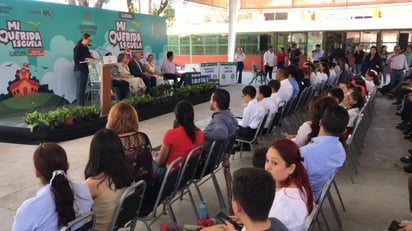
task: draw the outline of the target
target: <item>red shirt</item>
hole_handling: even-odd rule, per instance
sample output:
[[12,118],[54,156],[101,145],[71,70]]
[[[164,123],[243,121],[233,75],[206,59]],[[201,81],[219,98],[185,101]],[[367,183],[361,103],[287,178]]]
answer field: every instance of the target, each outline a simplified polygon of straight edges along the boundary
[[277,62],[284,62],[286,57],[286,55],[283,51],[283,53],[279,52],[277,54]]
[[199,128],[195,132],[195,142],[193,143],[191,139],[187,135],[183,127],[181,126],[174,129],[169,129],[166,133],[163,140],[163,144],[167,145],[169,148],[169,152],[168,157],[166,161],[166,167],[174,160],[179,157],[182,157],[184,162],[187,155],[189,154],[190,150],[197,146],[203,145],[204,139],[203,133]]

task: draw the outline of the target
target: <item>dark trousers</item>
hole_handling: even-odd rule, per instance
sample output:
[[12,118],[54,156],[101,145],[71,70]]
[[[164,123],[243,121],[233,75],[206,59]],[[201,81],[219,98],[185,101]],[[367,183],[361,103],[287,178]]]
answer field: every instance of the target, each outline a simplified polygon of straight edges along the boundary
[[146,77],[148,76],[143,76],[145,77],[139,77],[137,78],[141,78],[145,84],[146,88],[145,94],[146,93],[147,95],[150,91],[150,88],[156,86],[156,77],[152,76]]
[[269,74],[269,78],[271,81],[272,78],[273,66],[271,66],[265,65],[265,76],[266,78],[268,73]]
[[391,81],[389,85],[391,93],[395,95],[400,91],[404,81],[404,75],[403,70],[398,70],[392,69],[390,74],[391,78]]
[[277,65],[277,69],[282,68],[280,67],[284,67],[284,62],[280,62],[278,61]]
[[112,80],[112,87],[118,89],[118,96],[120,100],[121,100],[127,97],[129,93],[129,83],[127,81],[121,80]]
[[178,84],[179,85],[180,82],[181,83],[183,79],[182,77],[181,80],[180,79],[179,83],[178,82],[177,75],[175,74],[167,73],[166,72],[163,76],[165,80],[173,79],[174,80],[174,84]]
[[238,75],[238,83],[242,83],[242,72],[244,67],[244,63],[242,60],[241,62],[237,62],[237,71],[236,71]]
[[77,104],[81,106],[84,106],[85,104],[85,94],[88,78],[88,73],[86,73],[79,71],[74,71],[74,76],[76,80],[76,90]]
[[253,129],[249,127],[245,127],[239,126],[239,129],[238,138],[249,140],[252,140],[256,132],[256,129]]

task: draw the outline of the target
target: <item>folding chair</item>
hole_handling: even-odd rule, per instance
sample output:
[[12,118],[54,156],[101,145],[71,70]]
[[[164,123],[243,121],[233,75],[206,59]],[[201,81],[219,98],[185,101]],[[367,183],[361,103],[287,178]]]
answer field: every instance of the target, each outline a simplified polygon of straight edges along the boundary
[[95,216],[93,212],[88,212],[88,213],[78,216],[73,220],[68,223],[67,226],[62,227],[60,230],[61,231],[92,231],[94,230],[95,222]]
[[[216,177],[214,172],[217,168],[220,162],[223,158],[222,157],[224,154],[224,141],[213,141],[210,151],[207,155],[206,160],[203,166],[198,169],[198,173],[193,181],[193,183],[198,193],[200,200],[205,201],[200,190],[200,186],[207,182],[211,177],[213,182],[213,183],[218,199],[221,209],[226,207],[222,193]],[[210,173],[210,177],[204,178],[209,175]]]
[[166,213],[166,209],[169,213],[170,220],[176,223],[176,218],[173,210],[171,206],[171,202],[175,195],[179,178],[181,173],[183,163],[183,159],[180,157],[170,163],[167,169],[159,191],[155,202],[153,207],[151,211],[147,216],[142,218],[142,219],[146,221],[149,225],[154,223],[159,217],[157,214],[157,209],[159,205],[163,204],[163,212]]
[[250,85],[254,82],[255,82],[259,81],[259,77],[260,77],[260,84],[266,83],[265,84],[268,82],[266,78],[265,73],[261,70],[257,70],[257,67],[255,63],[253,63],[252,66],[253,77],[251,81],[250,81],[248,85]]
[[[266,121],[269,113],[267,111],[264,116],[262,118],[257,127],[256,131],[254,135],[250,140],[240,137],[241,138],[237,137],[236,140],[236,142],[240,143],[240,158],[242,158],[243,148],[243,144],[249,144],[251,148],[252,153],[254,152],[254,148],[253,146],[261,132],[262,131]],[[233,158],[234,160],[234,156],[233,154]]]
[[[139,219],[138,217],[143,199],[146,187],[145,181],[141,180],[138,182],[133,184],[126,189],[120,198],[119,202],[115,210],[112,222],[110,226],[109,230],[117,230],[121,228],[126,228],[132,231],[135,229],[136,224]],[[143,222],[148,230],[151,228],[144,222]]]
[[[199,215],[197,209],[197,208],[194,202],[193,195],[190,190],[189,188],[192,184],[196,174],[199,164],[202,153],[202,150],[203,146],[197,146],[190,151],[186,158],[186,160],[184,164],[183,165],[179,180],[177,186],[178,184],[177,192],[181,192],[180,197],[181,201],[185,191],[187,190],[192,206],[197,217],[199,220]],[[172,201],[170,206],[172,206],[173,202],[180,198],[178,197]]]

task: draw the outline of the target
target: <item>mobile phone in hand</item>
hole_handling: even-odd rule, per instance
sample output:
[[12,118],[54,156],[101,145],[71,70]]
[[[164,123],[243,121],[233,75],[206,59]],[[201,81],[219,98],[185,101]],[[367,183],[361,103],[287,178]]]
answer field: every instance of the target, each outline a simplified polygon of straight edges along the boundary
[[393,220],[388,228],[388,231],[397,231],[400,227],[399,228],[400,223],[398,222],[399,221]]
[[238,224],[225,214],[222,212],[220,212],[220,213],[216,215],[216,219],[217,219],[222,222],[225,223],[225,221],[227,221],[233,225],[235,229],[235,230],[240,231],[242,230],[242,227]]

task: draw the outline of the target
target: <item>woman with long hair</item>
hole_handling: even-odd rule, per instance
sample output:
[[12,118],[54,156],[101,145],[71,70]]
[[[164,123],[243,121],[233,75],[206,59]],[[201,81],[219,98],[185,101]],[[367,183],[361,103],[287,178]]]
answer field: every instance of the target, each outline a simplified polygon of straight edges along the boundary
[[375,70],[379,73],[381,72],[382,62],[382,60],[379,54],[376,46],[371,46],[370,49],[370,53],[366,55],[364,61],[363,60],[361,71],[363,77],[367,71],[371,69]]
[[199,145],[203,145],[204,139],[203,133],[200,129],[195,126],[194,121],[194,112],[192,104],[189,101],[183,100],[177,103],[174,110],[175,118],[175,128],[168,130],[165,135],[163,139],[163,143],[157,156],[155,159],[156,177],[156,181],[159,182],[163,177],[167,166],[178,157],[185,159],[190,150]]
[[389,53],[387,51],[387,47],[386,45],[382,45],[379,53],[382,63],[382,76],[383,86],[387,85],[386,84],[387,74],[387,65],[386,61],[389,55]]
[[123,148],[126,161],[132,167],[134,179],[135,181],[144,180],[146,183],[146,192],[150,191],[155,181],[155,175],[152,164],[153,158],[151,153],[152,149],[150,141],[148,137],[145,133],[139,131],[139,121],[138,114],[134,107],[125,102],[121,101],[113,106],[109,113],[106,128],[115,132],[120,138]]
[[88,68],[88,62],[94,60],[88,48],[91,41],[91,36],[85,32],[77,43],[73,50],[74,68],[74,76],[76,80],[76,89],[77,105],[85,105],[85,94],[88,78],[89,69]]
[[322,117],[325,110],[333,106],[337,106],[337,102],[334,98],[327,96],[326,97],[322,96],[315,96],[311,101],[309,107],[309,111],[308,120],[303,123],[299,128],[297,132],[296,136],[291,135],[287,136],[293,141],[300,147],[306,145],[312,138],[317,136],[319,132],[320,127],[319,122]]
[[96,222],[95,231],[107,231],[113,219],[114,212],[122,194],[126,188],[132,184],[134,180],[130,166],[127,164],[123,155],[123,151],[122,144],[116,133],[107,129],[102,129],[95,134],[90,144],[89,159],[84,171],[86,182],[89,188],[94,201],[93,210],[96,216]]
[[91,211],[93,201],[88,188],[84,183],[75,183],[70,181],[67,176],[67,171],[69,168],[66,152],[62,147],[55,143],[49,143],[43,143],[38,146],[34,152],[33,157],[35,176],[40,179],[42,186],[37,192],[35,197],[26,200],[17,210],[12,230],[18,231],[23,230],[59,230],[66,225],[77,216]]
[[362,108],[364,103],[364,99],[362,96],[361,91],[356,88],[354,88],[353,92],[349,95],[348,100],[348,106],[349,121],[347,126],[347,130],[345,134],[348,135],[352,133],[352,130],[355,124],[355,122]]
[[239,84],[242,83],[242,73],[244,66],[244,62],[246,57],[245,53],[244,53],[242,48],[238,47],[236,52],[234,56],[234,61],[237,62],[237,72],[238,82]]
[[144,70],[150,74],[151,75],[155,77],[156,77],[156,86],[158,86],[164,84],[164,80],[162,74],[156,71],[156,68],[154,64],[153,63],[154,58],[153,54],[149,54],[146,59],[146,61],[144,64]]
[[278,219],[291,231],[300,231],[303,227],[305,219],[312,210],[314,206],[314,199],[308,175],[302,163],[302,158],[298,146],[293,142],[287,139],[280,139],[272,142],[267,152],[266,157],[265,169],[272,175],[276,183],[276,195],[269,214],[269,217],[274,217]]

